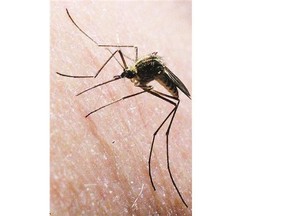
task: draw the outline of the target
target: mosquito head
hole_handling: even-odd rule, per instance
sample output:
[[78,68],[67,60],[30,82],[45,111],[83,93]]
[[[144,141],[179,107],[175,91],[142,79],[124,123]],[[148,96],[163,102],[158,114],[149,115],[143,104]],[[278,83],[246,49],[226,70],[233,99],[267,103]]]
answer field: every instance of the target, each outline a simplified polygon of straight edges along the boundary
[[121,78],[127,77],[125,78],[132,79],[134,77],[135,77],[136,74],[135,71],[127,69],[124,69],[123,73],[121,74]]

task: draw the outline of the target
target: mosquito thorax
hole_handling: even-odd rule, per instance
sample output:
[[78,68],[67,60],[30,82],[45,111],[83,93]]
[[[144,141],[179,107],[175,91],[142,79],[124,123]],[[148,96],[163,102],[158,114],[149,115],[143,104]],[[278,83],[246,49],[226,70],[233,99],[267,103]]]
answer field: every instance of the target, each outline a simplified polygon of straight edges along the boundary
[[121,78],[127,77],[125,78],[131,79],[135,77],[136,75],[135,71],[127,69],[124,69],[123,73],[121,74]]

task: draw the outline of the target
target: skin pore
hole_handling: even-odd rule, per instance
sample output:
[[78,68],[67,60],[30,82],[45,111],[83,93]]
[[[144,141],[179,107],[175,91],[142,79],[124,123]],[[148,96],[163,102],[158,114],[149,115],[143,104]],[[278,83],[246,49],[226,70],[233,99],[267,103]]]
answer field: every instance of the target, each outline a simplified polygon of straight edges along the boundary
[[[50,168],[51,196],[51,215],[58,215],[191,215],[192,202],[191,195],[191,100],[179,91],[181,102],[175,117],[169,136],[169,147],[170,167],[175,181],[189,208],[185,208],[172,183],[167,169],[166,154],[166,132],[168,124],[164,125],[156,136],[151,164],[153,180],[157,191],[152,188],[148,171],[148,160],[153,134],[172,109],[172,105],[147,93],[116,103],[85,118],[88,113],[116,99],[141,91],[127,79],[122,79],[94,89],[76,97],[76,94],[99,83],[112,79],[114,75],[120,75],[123,69],[113,58],[96,79],[76,79],[58,76],[56,72],[72,75],[94,75],[111,55],[107,50],[98,47],[80,32],[69,19],[65,11],[66,7],[75,21],[84,31],[100,44],[136,45],[139,49],[139,57],[155,52],[162,56],[168,68],[180,78],[191,93],[191,2],[185,2],[105,2],[86,2],[82,3],[76,2],[51,2],[51,82],[50,108],[51,124]],[[135,59],[135,49],[123,48],[125,55]],[[153,82],[153,86],[163,92],[168,92]],[[134,64],[131,60],[126,60],[128,65]]]

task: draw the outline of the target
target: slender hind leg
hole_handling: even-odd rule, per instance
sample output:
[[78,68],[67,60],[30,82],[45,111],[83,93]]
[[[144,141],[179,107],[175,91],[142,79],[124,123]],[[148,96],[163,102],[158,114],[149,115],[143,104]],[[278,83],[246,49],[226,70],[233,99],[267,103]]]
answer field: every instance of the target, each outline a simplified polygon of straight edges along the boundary
[[[175,182],[170,169],[169,158],[169,134],[174,118],[178,108],[180,102],[179,98],[168,95],[157,91],[152,90],[148,91],[148,92],[155,96],[160,98],[174,105],[174,107],[154,133],[151,145],[148,163],[149,169],[149,175],[152,186],[155,191],[156,189],[154,185],[151,173],[151,160],[152,154],[155,138],[158,132],[164,124],[169,118],[172,115],[169,125],[166,132],[166,144],[167,162],[167,166],[168,170],[172,183],[185,206],[188,208],[188,206],[182,196]],[[176,103],[172,101],[169,99],[167,98],[171,98],[177,101]]]
[[173,184],[182,201],[187,208],[188,208],[188,206],[182,196],[178,188],[177,187],[172,175],[172,173],[170,169],[169,154],[169,134],[171,127],[172,124],[176,113],[179,105],[180,104],[180,100],[178,100],[177,104],[174,109],[173,111],[174,111],[171,119],[167,130],[166,133],[166,145],[167,161],[167,166],[170,177]]
[[155,138],[158,132],[164,124],[174,111],[174,108],[168,115],[165,119],[157,129],[155,132],[154,132],[152,141],[149,155],[148,165],[149,171],[149,175],[152,186],[155,191],[156,189],[153,182],[151,171],[151,161],[153,149]]

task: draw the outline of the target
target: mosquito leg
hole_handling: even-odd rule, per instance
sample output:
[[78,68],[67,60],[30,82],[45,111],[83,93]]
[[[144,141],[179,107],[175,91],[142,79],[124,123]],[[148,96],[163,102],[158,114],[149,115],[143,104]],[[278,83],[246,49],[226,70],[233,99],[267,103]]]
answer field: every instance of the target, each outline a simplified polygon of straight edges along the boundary
[[124,58],[122,51],[119,49],[114,52],[112,54],[106,61],[102,66],[97,72],[94,77],[95,78],[97,77],[102,70],[113,57],[114,57],[116,53],[119,53],[122,61],[124,65],[124,66],[117,60],[120,65],[123,69],[126,69],[127,67],[127,65]]
[[[166,95],[162,93],[154,90],[152,89],[153,90],[148,90],[147,92],[157,97],[170,103],[175,106],[173,109],[167,116],[161,124],[154,133],[153,136],[153,137],[150,150],[148,163],[149,175],[149,176],[153,189],[156,190],[156,188],[155,188],[151,172],[151,161],[153,149],[155,138],[158,132],[167,120],[173,113],[176,106],[176,103],[172,101],[171,100],[164,97]],[[173,97],[173,99],[177,99],[175,98]],[[168,96],[171,97],[173,96]]]
[[172,124],[176,113],[179,105],[180,104],[180,100],[178,100],[177,104],[174,109],[173,111],[174,111],[169,124],[168,128],[166,132],[166,145],[167,161],[167,166],[170,177],[175,188],[182,201],[187,208],[188,208],[188,206],[182,196],[173,178],[172,173],[170,169],[169,154],[169,134],[171,127]]
[[153,136],[153,137],[150,150],[148,164],[149,171],[149,175],[152,186],[155,191],[156,189],[153,182],[151,171],[151,161],[153,149],[155,138],[158,132],[166,121],[171,115],[174,111],[174,109],[173,109],[161,124],[154,133]]
[[173,96],[160,92],[156,90],[152,89],[151,92],[153,92],[159,95],[163,95],[161,96],[167,97],[173,99],[177,101],[179,100],[178,97]]
[[[95,79],[97,77],[102,70],[107,64],[115,55],[116,53],[120,51],[121,50],[116,50],[116,51],[112,53],[112,54],[101,67],[97,72],[94,77]],[[120,66],[123,68],[125,67],[123,66],[122,65],[119,61]]]
[[61,76],[72,78],[94,78],[94,76],[80,76],[68,75],[57,72],[55,73]]
[[106,61],[98,71],[95,75],[94,79],[95,78],[96,78],[101,71],[106,65],[114,56],[115,59],[115,54],[118,53],[119,53],[122,61],[124,65],[124,66],[116,59],[122,68],[125,69],[127,68],[127,65],[123,54],[121,50],[119,49],[114,52],[112,54]]
[[135,50],[135,59],[131,59],[131,58],[125,55],[124,56],[129,59],[135,61],[139,60],[138,59],[138,47],[133,45],[114,45],[102,44],[98,44],[99,47],[115,47],[119,48],[123,47],[126,48],[124,47],[129,48],[134,48]]
[[[188,208],[188,206],[184,200],[174,180],[170,169],[169,158],[169,135],[170,129],[174,119],[176,113],[180,102],[179,98],[174,97],[154,90],[148,91],[148,92],[155,96],[160,98],[174,105],[174,107],[172,110],[161,124],[154,133],[150,151],[149,160],[148,162],[149,166],[149,174],[152,185],[154,189],[155,190],[156,190],[153,183],[151,172],[151,159],[152,153],[155,137],[160,129],[171,115],[172,115],[169,125],[166,132],[166,144],[167,162],[167,166],[170,177],[175,188],[182,201],[187,208]],[[171,98],[177,100],[177,103],[174,102],[167,98]]]
[[[76,96],[78,96],[88,91],[98,87],[106,84],[117,80],[122,78],[121,77],[120,75],[115,75],[113,79],[107,81],[96,85],[87,89],[86,89],[83,91],[77,94]],[[68,75],[57,72],[55,73],[61,76],[72,78],[94,78],[94,76],[78,76]]]
[[119,61],[120,66],[124,69],[125,68],[127,68],[127,66],[121,50],[116,50],[116,51],[112,53],[112,54],[101,67],[97,72],[95,75],[96,76],[77,76],[67,75],[57,72],[55,72],[59,75],[72,78],[96,78],[102,70],[107,64],[115,55],[117,53],[119,53],[121,58],[124,65],[124,67]]
[[86,89],[83,91],[77,94],[76,96],[78,96],[88,91],[98,87],[109,83],[115,81],[122,78],[121,77],[120,75],[116,75],[112,80],[109,80],[105,82],[101,83],[87,89]]
[[[131,45],[122,45],[124,46],[118,45],[119,46],[115,45],[106,45],[100,44],[96,41],[90,36],[80,28],[76,22],[74,20],[70,14],[67,8],[66,7],[66,12],[68,16],[71,21],[81,33],[82,33],[94,43],[98,46],[101,47],[106,47],[106,51],[107,49],[113,56],[113,52],[108,48],[111,47],[128,47],[135,48],[136,56],[136,61],[138,58],[138,47]],[[119,65],[123,68],[121,64],[118,59],[114,56],[112,57],[117,61]]]
[[143,90],[145,91],[143,91],[133,94],[123,97],[117,100],[113,101],[112,102],[101,107],[87,114],[85,117],[86,118],[92,114],[102,109],[118,102],[122,100],[126,100],[125,99],[133,97],[141,94],[146,92],[148,91]]
[[127,68],[127,66],[123,53],[119,48],[118,50],[117,50],[113,53],[112,54],[106,61],[98,71],[95,75],[94,79],[95,78],[96,78],[102,70],[113,57],[115,57],[115,54],[118,53],[119,53],[119,54],[124,65],[123,67],[123,65],[119,63],[122,68],[125,69]]

